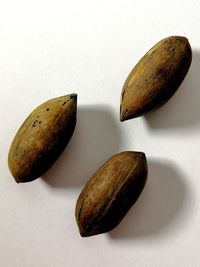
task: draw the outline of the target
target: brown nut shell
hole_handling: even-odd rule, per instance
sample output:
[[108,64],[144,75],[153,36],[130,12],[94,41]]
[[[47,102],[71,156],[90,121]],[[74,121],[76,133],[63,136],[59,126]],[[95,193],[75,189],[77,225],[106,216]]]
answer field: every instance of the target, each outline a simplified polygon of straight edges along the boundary
[[74,131],[76,123],[77,103],[77,95],[75,94],[68,95],[52,99],[38,106],[28,117],[24,122],[16,134],[9,150],[8,161],[9,168],[16,182],[28,182],[34,180],[44,174],[49,169],[59,156],[67,145]]
[[115,155],[105,162],[105,164],[92,176],[83,189],[77,201],[76,208],[76,219],[81,236],[85,237],[100,234],[109,231],[118,225],[130,208],[136,202],[144,187],[147,177],[147,161],[144,153],[140,152],[125,151]]
[[120,120],[123,121],[141,116],[148,112],[158,108],[169,100],[179,87],[186,75],[190,66],[192,58],[192,53],[190,45],[187,38],[179,36],[172,36],[162,40],[150,49],[136,65],[127,78],[123,87],[121,96],[120,115]]

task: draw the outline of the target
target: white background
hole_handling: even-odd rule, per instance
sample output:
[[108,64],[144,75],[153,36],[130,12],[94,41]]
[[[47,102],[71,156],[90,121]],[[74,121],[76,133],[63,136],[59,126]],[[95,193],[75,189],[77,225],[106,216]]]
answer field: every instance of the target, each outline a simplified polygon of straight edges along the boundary
[[[200,121],[200,1],[190,0],[179,1],[141,0],[62,1],[40,0],[0,0],[0,7],[0,232],[0,267],[83,267],[104,266],[127,267],[131,266],[142,267],[196,267],[200,266]],[[116,229],[109,233],[87,238],[80,238],[74,215],[76,200],[82,187],[88,179],[104,161],[114,154],[124,150],[144,151],[148,159],[149,175],[147,184],[139,200]],[[78,93],[78,120],[76,130],[66,150],[50,170],[41,178],[27,184],[16,184],[8,169],[7,157],[10,144],[21,123],[34,108],[48,99],[74,92]],[[183,35],[189,38],[193,51],[193,60],[189,73],[180,88],[171,100],[160,109],[144,117],[121,123],[119,119],[119,105],[121,89],[128,74],[145,52],[161,39],[171,35]]]

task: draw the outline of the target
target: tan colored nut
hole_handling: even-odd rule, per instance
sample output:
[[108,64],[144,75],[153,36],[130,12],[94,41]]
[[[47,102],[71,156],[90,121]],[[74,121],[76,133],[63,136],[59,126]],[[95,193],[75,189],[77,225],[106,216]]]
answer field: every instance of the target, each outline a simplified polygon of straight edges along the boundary
[[164,39],[151,48],[137,64],[131,72],[126,80],[122,90],[120,110],[120,120],[122,121],[141,116],[146,113],[158,108],[169,100],[179,87],[186,75],[190,66],[192,58],[192,53],[190,45],[187,38],[179,36],[173,36]]
[[18,131],[11,145],[8,158],[8,163],[10,171],[17,182],[29,182],[43,175],[53,164],[62,152],[68,143],[74,131],[76,123],[77,103],[77,95],[75,94],[68,95],[49,100],[36,108],[28,117],[24,122]]
[[147,161],[144,153],[140,152],[131,152],[122,152],[113,156],[92,176],[83,189],[77,201],[76,208],[76,218],[80,233],[83,237],[100,234],[109,231],[118,225],[130,208],[136,202],[144,187],[147,177]]

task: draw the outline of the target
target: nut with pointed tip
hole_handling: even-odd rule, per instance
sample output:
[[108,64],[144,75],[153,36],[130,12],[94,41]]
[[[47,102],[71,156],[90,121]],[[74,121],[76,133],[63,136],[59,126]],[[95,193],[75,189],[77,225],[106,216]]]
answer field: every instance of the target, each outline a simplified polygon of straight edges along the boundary
[[186,75],[190,66],[192,58],[192,53],[190,45],[187,38],[179,36],[172,36],[162,40],[150,49],[136,65],[127,78],[123,87],[121,96],[120,115],[120,120],[123,121],[138,117],[143,115],[146,113],[158,108],[164,104],[169,100],[179,87]]
[[83,189],[77,201],[76,208],[76,219],[81,236],[85,237],[99,234],[107,232],[111,230],[118,225],[130,208],[137,200],[145,185],[147,177],[147,161],[144,153],[140,152],[125,151],[115,155],[112,157],[92,176]]
[[77,94],[72,94],[52,99],[38,106],[27,118],[19,129],[10,147],[8,158],[8,163],[10,171],[17,182],[28,182],[34,180],[44,174],[54,163],[66,147],[74,131],[76,123],[77,103]]

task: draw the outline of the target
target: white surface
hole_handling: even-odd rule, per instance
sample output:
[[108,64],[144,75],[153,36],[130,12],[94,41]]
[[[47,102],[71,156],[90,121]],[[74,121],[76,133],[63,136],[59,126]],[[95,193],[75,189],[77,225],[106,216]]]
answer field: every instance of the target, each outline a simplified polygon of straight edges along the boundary
[[[139,0],[82,1],[18,0],[0,0],[0,123],[1,127],[0,160],[0,267],[70,267],[97,266],[178,267],[200,267],[200,182],[199,178],[200,152],[200,4],[198,0],[183,1]],[[110,233],[83,239],[79,235],[74,216],[75,203],[82,186],[93,173],[108,157],[122,150],[136,150],[146,152],[149,164],[149,177],[145,189],[136,205],[132,208],[120,225]],[[73,92],[78,93],[78,121],[75,133],[68,147],[53,167],[44,177],[28,184],[16,184],[12,178],[7,166],[7,156],[10,144],[18,128],[32,109],[48,99]],[[121,88],[129,72],[145,52],[161,39],[171,35],[184,35],[188,37],[193,50],[193,60],[191,69],[176,95],[161,109],[145,117],[120,123],[118,118]]]

